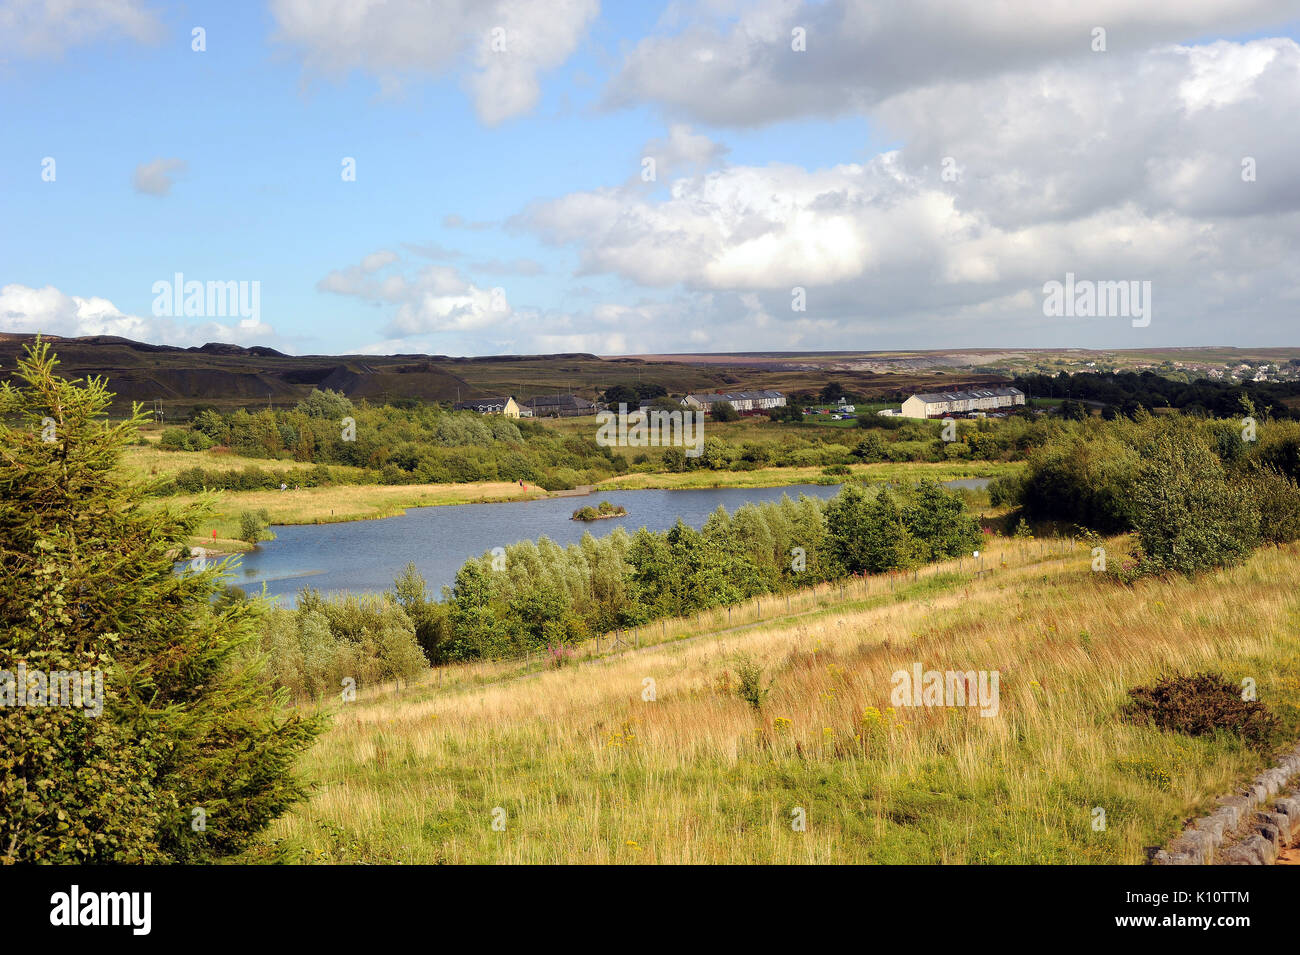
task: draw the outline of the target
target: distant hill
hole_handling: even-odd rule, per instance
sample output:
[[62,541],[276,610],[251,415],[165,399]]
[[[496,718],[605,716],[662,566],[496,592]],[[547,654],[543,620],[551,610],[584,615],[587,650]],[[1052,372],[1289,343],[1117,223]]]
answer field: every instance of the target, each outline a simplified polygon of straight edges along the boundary
[[[768,388],[787,392],[815,392],[831,381],[861,396],[893,402],[910,393],[1006,383],[1013,375],[1078,367],[1093,355],[1119,367],[1148,367],[1172,360],[1189,363],[1232,360],[1255,354],[1279,362],[1300,355],[1299,349],[1155,349],[1142,352],[1090,352],[1079,349],[957,349],[949,351],[790,352],[602,357],[585,353],[459,357],[440,355],[286,355],[269,347],[214,343],[189,348],[143,343],[112,336],[72,338],[45,336],[54,345],[64,376],[73,377],[103,376],[118,397],[115,411],[126,411],[131,401],[160,402],[171,419],[197,405],[208,404],[223,408],[293,405],[315,387],[337,389],[355,400],[449,402],[506,393],[520,399],[553,394],[575,394],[593,400],[612,385],[660,385],[671,394]],[[0,333],[0,381],[8,377],[33,335]]]
[[[405,399],[449,402],[506,393],[522,398],[556,394],[577,394],[592,400],[614,385],[660,384],[672,394],[733,389],[742,387],[816,391],[833,378],[848,388],[865,394],[885,394],[927,386],[973,385],[1001,380],[999,376],[972,374],[961,368],[958,375],[915,372],[910,361],[899,365],[902,374],[882,374],[866,370],[844,370],[841,360],[827,361],[824,367],[812,360],[759,362],[722,355],[708,356],[708,360],[678,361],[670,357],[606,359],[587,353],[461,357],[438,355],[322,355],[290,356],[270,348],[218,343],[186,348],[137,342],[111,336],[68,338],[44,336],[53,344],[65,377],[103,376],[117,396],[115,411],[124,412],[132,401],[160,402],[170,418],[185,414],[196,405],[209,404],[224,408],[292,405],[316,387],[338,390],[353,398],[378,402]],[[0,334],[0,381],[8,377],[33,335]]]

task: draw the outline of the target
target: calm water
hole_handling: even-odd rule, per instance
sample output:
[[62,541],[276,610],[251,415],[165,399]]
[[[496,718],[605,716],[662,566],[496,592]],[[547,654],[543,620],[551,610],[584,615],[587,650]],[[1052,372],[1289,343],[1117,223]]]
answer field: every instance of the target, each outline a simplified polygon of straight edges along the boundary
[[[835,496],[839,486],[797,485],[786,487],[611,491],[584,497],[554,498],[531,501],[421,507],[392,518],[331,524],[275,526],[276,540],[262,543],[255,551],[243,555],[229,582],[255,593],[266,583],[266,593],[291,606],[298,589],[309,586],[326,593],[390,590],[395,577],[412,560],[427,581],[431,595],[438,596],[466,560],[497,547],[546,536],[563,546],[580,540],[585,531],[601,537],[621,526],[632,532],[643,526],[655,531],[669,529],[678,518],[698,529],[720,504],[731,512],[746,502],[777,500],[784,494],[796,499],[800,493],[822,498]],[[629,513],[623,517],[587,523],[570,520],[574,509],[603,500],[625,507]],[[982,486],[985,482],[958,481],[953,486]]]

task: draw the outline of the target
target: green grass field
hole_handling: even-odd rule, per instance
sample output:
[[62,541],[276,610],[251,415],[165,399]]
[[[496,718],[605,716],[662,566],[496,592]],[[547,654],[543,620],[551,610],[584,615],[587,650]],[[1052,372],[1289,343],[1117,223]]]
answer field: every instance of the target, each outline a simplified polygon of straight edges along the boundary
[[[1250,675],[1293,739],[1300,723],[1300,597],[1290,583],[1300,571],[1297,548],[1262,550],[1243,566],[1197,579],[1117,585],[1090,572],[1088,551],[1000,539],[985,548],[986,574],[974,577],[970,560],[925,571],[915,582],[875,580],[798,596],[788,611],[779,599],[734,609],[730,627],[722,613],[644,628],[641,650],[595,653],[561,670],[518,661],[450,667],[411,688],[369,688],[355,704],[332,704],[333,726],[304,759],[316,791],[310,801],[275,824],[270,840],[291,858],[307,862],[511,863],[1140,863],[1220,794],[1259,770],[1268,756],[1225,737],[1185,737],[1121,720],[1128,689],[1168,673],[1216,669],[1235,682]],[[987,719],[966,707],[891,707],[891,674],[919,662],[927,668],[1000,671],[999,713]],[[761,665],[769,691],[760,711],[737,699],[734,687],[742,655]]]

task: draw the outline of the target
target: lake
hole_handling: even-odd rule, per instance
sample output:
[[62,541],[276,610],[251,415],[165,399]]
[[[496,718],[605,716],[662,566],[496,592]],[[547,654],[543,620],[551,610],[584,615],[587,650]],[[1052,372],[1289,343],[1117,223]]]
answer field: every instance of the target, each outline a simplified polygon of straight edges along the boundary
[[[414,562],[436,598],[466,560],[496,548],[545,536],[561,545],[578,542],[586,531],[599,538],[622,526],[630,532],[644,526],[652,530],[667,530],[679,519],[698,529],[719,505],[732,512],[746,502],[778,501],[782,494],[831,498],[840,487],[805,484],[771,488],[731,488],[610,491],[583,497],[548,498],[530,501],[418,507],[392,518],[329,524],[275,526],[275,538],[242,555],[229,582],[252,593],[262,589],[285,605],[292,605],[298,589],[309,586],[326,593],[387,591],[408,562]],[[627,516],[584,523],[570,519],[574,509],[604,500],[628,509]],[[985,478],[948,482],[951,486],[981,487],[988,483]]]

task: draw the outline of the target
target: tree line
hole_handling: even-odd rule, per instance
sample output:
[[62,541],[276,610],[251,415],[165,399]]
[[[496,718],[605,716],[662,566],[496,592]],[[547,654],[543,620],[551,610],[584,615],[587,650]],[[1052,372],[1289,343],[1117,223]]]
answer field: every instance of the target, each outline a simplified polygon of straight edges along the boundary
[[852,575],[889,571],[958,556],[978,546],[983,533],[960,495],[929,481],[870,490],[848,484],[829,502],[805,496],[744,505],[731,514],[720,506],[698,531],[681,521],[666,531],[639,530],[630,534],[620,528],[600,539],[586,533],[579,543],[563,547],[548,539],[519,543],[465,562],[439,602],[431,599],[413,565],[394,585],[397,599],[414,622],[417,639],[431,663],[519,655],[549,646],[569,644],[621,627],[632,627]]

